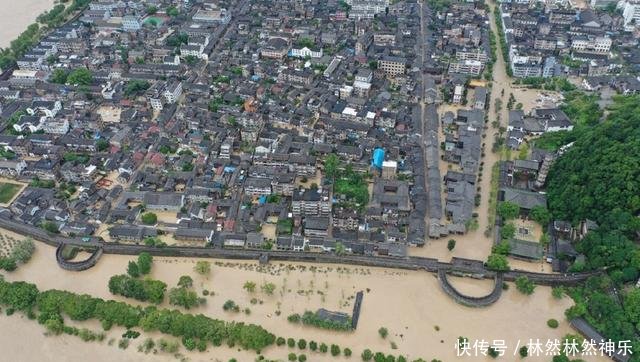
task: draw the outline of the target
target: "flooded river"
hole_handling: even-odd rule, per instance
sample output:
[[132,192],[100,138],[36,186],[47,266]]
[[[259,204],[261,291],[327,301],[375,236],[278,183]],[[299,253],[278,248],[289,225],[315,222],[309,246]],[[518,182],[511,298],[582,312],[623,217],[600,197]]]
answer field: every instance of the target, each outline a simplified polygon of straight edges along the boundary
[[54,0],[0,0],[0,47],[7,47],[11,42],[31,24],[35,21],[36,17],[43,12],[52,8],[54,3]]
[[[197,275],[193,270],[196,259],[155,258],[151,278],[163,280],[172,288],[182,274],[193,277],[195,290],[200,294],[206,289],[215,295],[206,297],[207,304],[191,311],[216,318],[257,323],[279,336],[308,339],[351,348],[357,356],[366,348],[387,353],[407,355],[412,358],[480,361],[491,360],[485,357],[456,358],[455,342],[460,335],[473,340],[503,340],[513,350],[519,341],[524,344],[531,338],[544,340],[558,338],[573,331],[563,317],[564,310],[572,304],[571,299],[554,300],[548,287],[537,287],[533,296],[524,296],[511,286],[497,303],[487,308],[475,309],[458,305],[442,292],[434,275],[430,273],[329,265],[274,263],[264,269],[253,262],[215,260],[209,278]],[[0,327],[12,330],[0,339],[0,348],[8,359],[16,361],[58,361],[57,356],[66,356],[61,360],[75,361],[79,355],[92,355],[91,361],[146,360],[152,356],[137,352],[137,346],[149,335],[145,333],[124,352],[116,346],[124,329],[113,327],[103,343],[86,343],[75,337],[45,337],[41,326],[16,315],[8,317],[3,314],[0,318]],[[78,273],[61,270],[55,263],[54,248],[39,244],[32,260],[16,272],[6,275],[9,280],[25,280],[37,284],[40,289],[63,289],[104,298],[133,301],[111,295],[106,286],[111,275],[124,273],[131,256],[104,255],[95,268]],[[322,308],[350,313],[353,305],[353,295],[360,290],[365,291],[358,328],[354,333],[334,332],[290,324],[285,317],[291,314]],[[181,352],[192,361],[227,361],[233,357],[241,361],[254,361],[255,354],[235,349],[210,347],[206,353]],[[490,282],[465,278],[452,278],[452,283],[460,290],[471,295],[483,296],[493,288]],[[272,347],[262,352],[268,358],[285,360],[290,349]],[[251,314],[223,312],[222,306],[226,300],[234,300],[242,310],[249,308]],[[263,282],[272,282],[277,286],[274,295],[267,295],[259,291]],[[331,356],[307,351],[310,361],[334,360]],[[246,281],[254,281],[259,287],[252,295],[241,288]],[[550,317],[560,321],[559,329],[551,329],[545,324]],[[381,326],[389,329],[389,336],[384,340],[376,332]],[[155,360],[171,360],[175,357],[158,353]],[[528,361],[550,361],[548,356],[538,358],[528,357]],[[85,327],[99,331],[99,324],[92,322]],[[153,333],[152,338],[171,338]],[[107,344],[109,339],[116,339],[112,347]],[[398,347],[392,350],[392,342]],[[40,348],[29,348],[35,344]]]

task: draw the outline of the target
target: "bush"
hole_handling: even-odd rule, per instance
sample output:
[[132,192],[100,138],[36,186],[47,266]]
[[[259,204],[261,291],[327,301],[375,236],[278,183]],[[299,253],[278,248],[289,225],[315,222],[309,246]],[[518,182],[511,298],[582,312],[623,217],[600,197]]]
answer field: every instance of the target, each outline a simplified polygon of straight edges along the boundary
[[138,259],[138,268],[140,272],[141,275],[146,275],[150,272],[153,260],[152,256],[148,253],[147,252],[143,252],[139,254]]
[[351,349],[347,348],[344,348],[343,353],[345,357],[349,357],[353,354],[352,353]]
[[306,349],[307,343],[305,339],[299,339],[298,342],[298,348],[302,350]]
[[179,345],[177,341],[168,341],[164,339],[159,339],[158,344],[160,351],[172,354],[177,352],[179,349]]
[[310,350],[315,351],[316,351],[318,347],[317,342],[313,341],[311,341],[310,340],[309,345]]
[[516,228],[514,224],[512,223],[507,223],[501,227],[500,232],[501,238],[504,240],[509,240],[513,238],[514,238],[516,232]]
[[519,355],[523,358],[528,356],[528,350],[527,346],[522,346],[519,350]]
[[119,343],[118,341],[118,346],[119,348],[124,350],[128,348],[129,344],[129,340],[127,339],[120,339]]
[[496,271],[506,271],[511,270],[509,266],[508,261],[505,256],[500,254],[492,253],[488,258],[486,265],[488,269]]
[[35,246],[33,240],[28,238],[18,242],[14,247],[11,253],[11,258],[17,262],[23,264],[30,260],[35,250]]
[[334,344],[332,344],[331,347],[331,355],[335,357],[336,356],[340,355],[341,351],[341,349],[338,345]]
[[127,274],[132,277],[135,278],[139,277],[141,275],[140,274],[137,263],[133,261],[129,261],[127,269]]
[[514,218],[518,217],[520,211],[520,207],[516,204],[508,201],[503,201],[505,202],[501,202],[498,206],[498,214],[505,220],[516,219]]
[[287,344],[289,348],[294,348],[296,344],[295,339],[291,338],[288,338],[287,340]]
[[295,313],[293,314],[288,316],[287,319],[289,322],[294,323],[299,323],[301,318],[299,314]]
[[205,276],[210,274],[211,268],[210,262],[206,261],[198,261],[195,266],[194,269],[197,273],[201,275],[205,275]]
[[271,283],[264,283],[261,287],[261,289],[265,294],[272,295],[274,292],[276,288],[275,284]]
[[559,322],[555,319],[549,319],[547,322],[547,324],[549,327],[554,329],[558,327],[559,326]]
[[295,353],[289,353],[288,356],[288,360],[291,361],[296,361],[297,359],[297,357]]
[[366,349],[362,352],[361,357],[363,361],[369,361],[373,358],[373,354],[371,350],[367,349]]
[[456,240],[452,239],[450,239],[447,244],[447,247],[449,251],[451,251],[455,248],[456,244]]
[[562,296],[563,298],[565,292],[563,287],[553,287],[552,290],[552,296],[556,299],[562,299]]
[[499,352],[493,347],[489,347],[488,351],[488,355],[493,358],[495,359],[496,358],[499,356]]
[[277,346],[281,346],[285,344],[286,342],[286,340],[282,337],[278,337],[276,340],[276,344]]
[[301,353],[298,357],[298,361],[301,362],[306,362],[307,360],[307,359],[306,355],[302,354]]
[[191,338],[182,337],[182,342],[186,349],[190,351],[195,349],[196,347],[196,342]]
[[11,258],[4,257],[0,257],[0,269],[3,270],[10,272],[15,270],[17,269],[17,265],[15,259]]
[[380,329],[379,327],[378,333],[380,336],[381,337],[384,339],[388,336],[388,332],[387,328],[383,327],[381,327]]
[[147,225],[155,225],[157,222],[157,215],[153,213],[149,212],[147,213],[142,214],[141,219],[142,222]]
[[183,287],[173,288],[169,291],[169,304],[184,307],[185,309],[189,309],[200,305],[205,300],[199,298],[196,292]]
[[223,309],[224,311],[228,311],[239,312],[239,306],[232,300],[227,300],[223,305]]
[[326,353],[328,351],[328,347],[325,343],[321,343],[319,347],[319,351],[322,353]]
[[155,347],[155,343],[153,339],[151,338],[146,338],[142,344],[139,348],[139,351],[143,351],[144,353],[148,353]]
[[521,276],[516,278],[515,283],[518,290],[519,291],[524,294],[529,295],[533,294],[536,285],[525,276]]

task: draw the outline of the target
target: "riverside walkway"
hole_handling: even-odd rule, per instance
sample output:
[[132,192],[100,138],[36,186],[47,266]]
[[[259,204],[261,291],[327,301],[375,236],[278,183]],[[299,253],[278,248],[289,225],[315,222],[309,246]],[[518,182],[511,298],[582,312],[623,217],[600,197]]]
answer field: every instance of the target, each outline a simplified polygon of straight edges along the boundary
[[[154,256],[211,258],[245,260],[259,260],[261,256],[267,256],[269,260],[353,265],[410,270],[422,270],[437,274],[444,291],[455,299],[459,298],[464,305],[474,297],[465,296],[456,291],[446,279],[446,273],[454,273],[462,275],[472,275],[496,280],[496,289],[482,300],[471,303],[478,306],[489,305],[500,297],[502,281],[513,281],[520,276],[525,276],[536,284],[552,286],[567,285],[575,285],[603,272],[599,270],[587,272],[556,274],[542,273],[514,270],[500,273],[487,269],[482,261],[458,258],[453,258],[451,262],[442,262],[436,259],[420,257],[390,257],[347,255],[340,255],[324,253],[238,249],[225,249],[206,247],[169,246],[160,248],[143,245],[112,243],[95,239],[85,240],[77,238],[65,238],[48,233],[44,230],[7,219],[0,218],[0,227],[32,238],[57,248],[56,259],[62,269],[80,271],[94,266],[103,254],[137,255],[144,251]],[[87,260],[80,262],[67,262],[61,257],[62,249],[65,245],[92,248],[96,250]]]

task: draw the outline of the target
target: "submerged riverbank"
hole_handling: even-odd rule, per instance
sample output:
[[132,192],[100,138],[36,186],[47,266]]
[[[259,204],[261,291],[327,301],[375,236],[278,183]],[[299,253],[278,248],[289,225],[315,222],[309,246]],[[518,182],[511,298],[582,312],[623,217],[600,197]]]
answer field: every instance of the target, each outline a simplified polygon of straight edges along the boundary
[[5,48],[9,46],[12,40],[16,38],[30,25],[35,22],[37,17],[43,12],[51,9],[54,5],[54,0],[22,0],[18,1],[8,0],[0,0],[0,8],[4,9],[0,13],[0,40],[0,48]]
[[[375,268],[321,265],[305,263],[275,263],[261,267],[256,262],[213,260],[211,275],[207,278],[196,274],[192,269],[198,259],[186,258],[156,257],[150,277],[164,281],[173,288],[181,275],[190,275],[194,280],[194,288],[200,296],[205,289],[209,292],[205,305],[188,311],[219,319],[242,321],[260,325],[278,336],[299,338],[337,344],[354,350],[353,360],[359,360],[359,354],[365,349],[429,360],[436,358],[445,361],[456,360],[455,342],[460,335],[473,340],[504,339],[513,350],[518,342],[525,343],[531,338],[559,338],[573,332],[564,319],[563,311],[573,303],[568,297],[558,301],[552,297],[548,287],[537,287],[533,296],[524,296],[511,287],[496,304],[484,309],[475,309],[458,305],[440,290],[437,280],[432,274],[415,271],[403,271]],[[0,345],[12,360],[28,361],[45,360],[52,355],[46,352],[55,350],[68,361],[78,360],[73,356],[90,355],[94,361],[112,360],[116,356],[122,360],[146,360],[152,356],[137,352],[137,347],[147,337],[167,337],[158,333],[146,334],[133,341],[126,351],[117,348],[117,341],[125,329],[113,327],[104,342],[83,342],[77,337],[43,337],[44,328],[25,318],[1,316],[1,323],[13,331],[0,341]],[[54,248],[37,243],[37,249],[32,260],[15,272],[6,275],[7,280],[24,280],[35,284],[41,289],[61,289],[107,299],[121,300],[131,304],[142,304],[132,300],[111,295],[106,286],[111,275],[124,273],[128,262],[136,258],[127,256],[105,255],[97,266],[84,272],[66,272],[56,265]],[[288,323],[287,315],[322,308],[336,311],[351,312],[354,294],[361,289],[365,293],[358,329],[351,333],[327,331]],[[204,353],[181,351],[191,361],[227,361],[233,357],[241,361],[255,360],[255,353],[224,347],[210,348]],[[456,287],[473,295],[484,295],[492,286],[488,280],[481,281],[465,278],[450,278]],[[248,293],[242,286],[248,280],[260,285],[268,281],[276,285],[276,292],[270,296],[259,291]],[[222,304],[231,299],[243,309],[249,308],[250,314],[223,312]],[[269,348],[263,352],[267,358],[286,360],[289,349]],[[330,356],[307,351],[310,361],[335,360]],[[551,329],[545,324],[550,317],[561,321],[559,329]],[[389,329],[389,336],[382,340],[377,331],[381,326]],[[96,331],[100,330],[99,323],[89,322],[81,325]],[[159,353],[153,358],[170,360],[175,359],[172,355]],[[528,359],[532,361],[549,361],[548,356]],[[28,348],[24,343],[41,345],[38,349]],[[111,347],[106,344],[112,337],[117,340]],[[172,308],[165,302],[161,307]],[[480,357],[467,360],[485,360]],[[393,350],[391,341],[398,348]]]

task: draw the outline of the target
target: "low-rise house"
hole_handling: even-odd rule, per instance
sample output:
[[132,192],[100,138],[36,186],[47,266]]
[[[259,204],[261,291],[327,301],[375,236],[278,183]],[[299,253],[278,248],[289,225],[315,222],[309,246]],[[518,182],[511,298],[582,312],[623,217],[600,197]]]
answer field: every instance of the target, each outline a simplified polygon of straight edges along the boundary
[[329,228],[329,217],[306,217],[304,220],[304,234],[308,237],[324,237],[328,236]]
[[115,225],[109,229],[109,236],[113,239],[117,240],[126,241],[139,242],[148,237],[157,237],[157,232],[155,228],[150,228],[134,226],[124,225]]
[[184,200],[185,196],[182,194],[171,192],[145,192],[142,201],[146,206],[150,210],[171,211],[179,211],[184,205]]
[[214,234],[213,230],[204,229],[196,228],[186,228],[178,227],[174,233],[174,237],[178,240],[201,242],[209,243],[212,242]]

